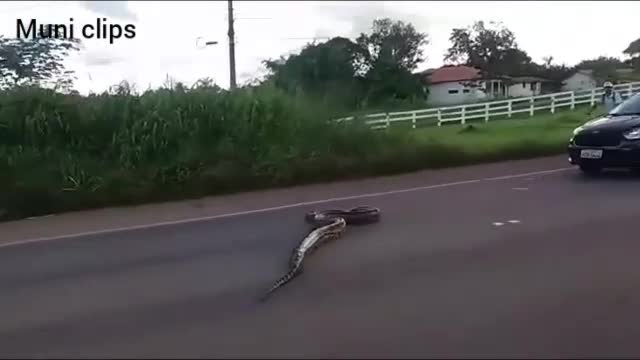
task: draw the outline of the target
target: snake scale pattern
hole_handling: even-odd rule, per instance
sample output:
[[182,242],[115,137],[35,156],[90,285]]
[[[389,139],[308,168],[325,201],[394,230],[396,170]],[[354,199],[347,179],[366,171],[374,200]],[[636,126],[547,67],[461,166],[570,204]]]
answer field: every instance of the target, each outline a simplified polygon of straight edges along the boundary
[[328,242],[339,238],[344,232],[347,225],[361,225],[379,221],[380,217],[380,209],[366,206],[360,206],[347,210],[327,210],[319,212],[312,211],[306,214],[305,220],[315,226],[315,227],[298,245],[292,252],[287,273],[277,280],[262,298],[262,301],[266,300],[274,291],[286,284],[294,278],[302,273],[304,259],[320,246]]

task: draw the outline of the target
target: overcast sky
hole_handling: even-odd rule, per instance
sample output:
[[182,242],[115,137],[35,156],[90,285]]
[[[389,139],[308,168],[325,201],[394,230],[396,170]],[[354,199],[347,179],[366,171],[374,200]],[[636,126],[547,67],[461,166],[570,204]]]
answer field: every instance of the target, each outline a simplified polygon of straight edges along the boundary
[[[515,33],[518,44],[536,61],[552,54],[554,62],[572,65],[583,59],[602,55],[622,57],[622,51],[631,41],[640,37],[640,2],[601,2],[547,1],[497,2],[365,1],[320,2],[304,1],[234,1],[236,21],[236,51],[238,82],[242,83],[261,74],[261,61],[297,51],[314,37],[344,36],[352,38],[369,29],[373,18],[384,17],[411,22],[421,31],[429,34],[430,44],[424,49],[428,59],[419,69],[441,66],[443,55],[449,45],[448,38],[453,27],[466,27],[476,20],[501,21]],[[139,1],[98,1],[22,2],[0,1],[0,35],[16,37],[16,19],[35,19],[40,23],[68,23],[72,16],[78,38],[82,25],[95,22],[98,17],[106,17],[109,24],[135,24],[136,36],[132,39],[120,38],[113,45],[106,40],[84,40],[84,49],[69,62],[69,67],[77,72],[76,88],[84,94],[91,90],[98,92],[124,79],[134,83],[140,89],[162,85],[168,75],[176,80],[191,83],[199,78],[211,77],[221,86],[228,87],[227,1],[221,1]],[[198,37],[220,41],[218,45],[199,50],[195,44]]]

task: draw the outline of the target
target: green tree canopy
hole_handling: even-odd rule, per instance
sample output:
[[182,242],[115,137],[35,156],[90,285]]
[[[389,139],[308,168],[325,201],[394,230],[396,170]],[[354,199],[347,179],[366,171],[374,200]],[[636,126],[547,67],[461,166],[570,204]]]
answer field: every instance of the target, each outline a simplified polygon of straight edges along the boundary
[[410,71],[414,71],[418,64],[425,60],[423,47],[427,45],[429,41],[426,34],[418,32],[412,24],[399,21],[393,21],[388,18],[374,20],[370,34],[363,33],[355,40],[358,47],[358,69],[361,74],[365,74],[378,65],[386,68],[393,67]]
[[532,68],[531,75],[537,76],[544,79],[549,80],[549,82],[543,84],[543,87],[550,92],[556,92],[561,90],[563,83],[571,74],[575,72],[575,69],[565,64],[553,64],[553,56],[548,56],[543,58],[542,64],[532,64]]
[[41,86],[52,83],[68,90],[72,85],[72,71],[66,70],[63,61],[71,52],[78,50],[78,42],[74,40],[51,38],[21,39],[7,38],[0,36],[0,87],[8,87],[24,85],[32,85]]
[[269,72],[266,81],[290,93],[310,95],[339,102],[352,108],[366,104],[372,105],[383,102],[387,99],[410,99],[424,96],[421,83],[412,73],[419,63],[424,60],[423,48],[428,42],[427,35],[417,31],[412,24],[386,19],[374,20],[370,34],[361,34],[355,41],[342,37],[335,37],[326,42],[307,44],[300,53],[276,60],[268,60],[263,62]]
[[631,42],[628,46],[623,52],[625,54],[633,57],[638,56],[640,56],[640,38]]
[[608,81],[616,81],[619,77],[616,70],[620,68],[625,67],[625,63],[620,58],[601,56],[593,59],[587,59],[582,61],[576,65],[576,69],[592,70],[593,77],[599,82]]
[[425,97],[420,79],[412,74],[418,64],[425,60],[424,48],[429,42],[427,34],[418,32],[412,24],[385,18],[373,21],[371,32],[367,34],[362,33],[356,40],[357,48],[359,50],[356,63],[357,73],[363,77],[366,90],[364,97],[367,104],[381,104],[403,100],[412,100]]
[[263,63],[270,72],[269,78],[277,86],[291,92],[297,92],[301,91],[315,95],[326,92],[331,83],[350,83],[354,79],[355,71],[356,45],[348,39],[340,37],[336,37],[326,42],[317,44],[307,44],[300,53],[276,60],[267,60]]
[[627,48],[622,52],[629,56],[628,64],[638,71],[640,71],[640,38],[631,42]]
[[452,45],[448,50],[444,58],[445,62],[468,65],[479,69],[489,76],[512,75],[521,75],[531,70],[531,59],[526,52],[518,48],[514,33],[500,23],[491,22],[488,28],[483,21],[476,21],[473,25],[466,28],[459,28],[453,29],[449,39]]

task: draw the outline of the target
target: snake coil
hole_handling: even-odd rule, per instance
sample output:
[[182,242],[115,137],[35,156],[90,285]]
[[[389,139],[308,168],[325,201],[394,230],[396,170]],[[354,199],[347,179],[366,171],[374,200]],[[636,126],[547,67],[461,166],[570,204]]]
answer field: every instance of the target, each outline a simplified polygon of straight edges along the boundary
[[352,225],[361,225],[380,221],[380,209],[366,206],[360,206],[347,210],[332,209],[318,212],[314,211],[308,212],[305,216],[305,220],[315,226],[315,227],[298,245],[292,252],[289,263],[289,269],[286,274],[277,280],[262,298],[263,302],[272,293],[302,273],[303,269],[303,263],[305,256],[310,254],[320,246],[330,241],[338,238],[344,233],[347,224]]

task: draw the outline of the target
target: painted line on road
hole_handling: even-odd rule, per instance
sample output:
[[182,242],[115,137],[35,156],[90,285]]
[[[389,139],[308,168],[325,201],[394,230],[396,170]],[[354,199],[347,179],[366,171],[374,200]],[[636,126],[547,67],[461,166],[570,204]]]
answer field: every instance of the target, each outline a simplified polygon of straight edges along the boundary
[[34,220],[44,218],[56,216],[56,214],[47,214],[49,215],[35,216],[31,217],[27,217],[26,220]]
[[445,183],[402,189],[332,198],[302,202],[271,207],[201,217],[131,226],[99,230],[55,236],[14,241],[0,244],[0,248],[37,243],[47,241],[69,239],[87,236],[92,236],[129,231],[142,230],[157,227],[187,224],[239,216],[255,214],[299,207],[333,202],[385,196],[411,192],[429,190],[478,183],[486,181],[495,181],[556,173],[573,169],[572,167],[565,167],[556,169],[537,171],[533,172],[467,180]]
[[520,224],[521,222],[520,220],[514,219],[513,220],[509,220],[505,222],[492,222],[492,226],[493,225],[497,227],[498,227],[502,226],[507,224],[505,223],[514,224]]

